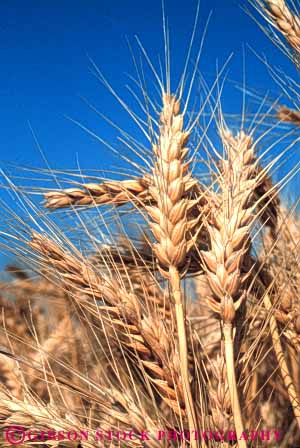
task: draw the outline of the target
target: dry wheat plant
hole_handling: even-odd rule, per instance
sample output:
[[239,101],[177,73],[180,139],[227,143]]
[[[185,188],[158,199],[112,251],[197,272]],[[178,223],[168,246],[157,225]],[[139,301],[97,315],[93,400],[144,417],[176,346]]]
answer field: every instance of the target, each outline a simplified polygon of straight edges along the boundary
[[[3,174],[11,195],[15,195],[21,213],[1,203],[1,247],[16,256],[16,263],[9,266],[1,284],[0,379],[0,446],[85,447],[261,447],[300,447],[300,268],[299,258],[300,224],[295,206],[283,204],[281,190],[297,172],[298,167],[275,182],[272,176],[284,157],[297,147],[300,118],[300,90],[296,81],[280,78],[274,68],[270,72],[281,85],[292,108],[282,102],[264,103],[250,121],[241,115],[241,125],[230,128],[222,110],[223,69],[219,70],[212,85],[208,86],[197,73],[202,41],[196,40],[198,11],[180,81],[172,87],[168,29],[165,24],[165,70],[162,76],[138,41],[139,50],[144,62],[135,82],[140,94],[132,92],[140,109],[139,114],[132,110],[113,89],[94,63],[94,73],[129,114],[146,139],[146,145],[119,128],[121,140],[132,153],[131,169],[116,178],[87,177],[67,173],[55,174],[57,188],[40,188],[30,191],[44,195],[44,203],[37,205],[28,192]],[[252,0],[249,9],[262,28],[297,66],[300,59],[300,19],[295,5],[284,0]],[[287,148],[274,157],[272,152],[284,133],[295,136]],[[151,96],[146,89],[146,65],[154,78],[157,95]],[[199,86],[205,96],[200,101],[195,92]],[[191,51],[196,45],[196,59],[192,60]],[[200,173],[197,167],[201,164],[207,168]]]

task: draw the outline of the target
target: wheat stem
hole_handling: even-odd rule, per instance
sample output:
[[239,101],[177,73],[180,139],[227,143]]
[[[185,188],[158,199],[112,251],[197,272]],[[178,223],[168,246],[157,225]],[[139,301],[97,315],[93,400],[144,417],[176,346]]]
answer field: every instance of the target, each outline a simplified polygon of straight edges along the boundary
[[[237,434],[241,435],[243,433],[244,429],[243,421],[241,412],[240,403],[238,396],[238,392],[236,378],[234,356],[234,334],[233,325],[230,323],[224,323],[223,330],[225,349],[225,355],[227,374],[229,391],[230,393],[232,409],[234,420],[235,427]],[[245,448],[248,446],[244,440],[239,440],[238,443],[239,448]]]
[[[176,322],[177,324],[180,367],[183,387],[184,397],[191,434],[197,427],[192,395],[190,387],[188,357],[188,352],[186,335],[185,316],[183,305],[183,301],[182,292],[180,284],[180,276],[178,270],[172,265],[169,270],[169,279],[175,303]],[[191,440],[191,447],[197,447],[196,441]]]

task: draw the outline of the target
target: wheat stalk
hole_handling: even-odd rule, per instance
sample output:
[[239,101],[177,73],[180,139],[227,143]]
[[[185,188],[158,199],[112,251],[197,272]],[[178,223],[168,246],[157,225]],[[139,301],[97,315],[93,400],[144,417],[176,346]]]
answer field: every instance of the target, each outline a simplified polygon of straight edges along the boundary
[[[152,170],[149,161],[150,150],[142,159],[149,168],[141,167],[139,176],[88,183],[70,182],[71,188],[54,191],[44,190],[44,205],[49,211],[70,208],[96,251],[88,253],[80,234],[72,233],[73,246],[51,223],[51,214],[40,215],[37,207],[25,196],[21,198],[23,208],[34,213],[29,218],[35,229],[47,227],[50,237],[34,231],[15,213],[16,227],[11,210],[3,229],[4,247],[20,254],[44,279],[34,279],[24,270],[16,268],[13,282],[2,281],[0,303],[3,310],[3,330],[0,335],[0,375],[7,388],[19,397],[0,389],[0,431],[12,423],[40,429],[67,429],[84,424],[89,428],[149,430],[157,434],[157,428],[192,431],[208,425],[222,433],[235,427],[238,437],[251,425],[277,427],[279,412],[283,413],[289,433],[295,431],[294,424],[300,425],[299,380],[300,320],[298,244],[286,234],[296,232],[294,224],[279,225],[282,217],[278,190],[256,156],[253,137],[241,131],[235,136],[224,126],[220,130],[225,153],[206,187],[190,167],[203,162],[211,169],[213,160],[197,160],[195,154],[200,144],[212,147],[214,141],[206,132],[206,105],[212,112],[210,95],[204,82],[207,104],[203,106],[205,126],[200,127],[193,156],[189,159],[192,132],[202,118],[202,113],[191,114],[189,125],[184,124],[192,100],[197,63],[182,111],[183,88],[188,79],[188,62],[184,68],[176,95],[171,95],[167,29],[165,29],[166,63],[166,90],[145,51],[140,47],[162,91],[162,109],[158,120],[151,115],[157,111],[156,105],[144,89],[144,73],[138,78],[145,100],[145,106],[135,97],[147,117],[146,121],[129,108],[94,67],[100,78],[130,114],[152,146]],[[121,236],[114,244],[97,246],[96,239],[86,231],[83,209],[101,206],[133,208],[138,225],[149,224],[152,236],[142,229],[143,240],[136,243]],[[293,3],[286,0],[250,0],[275,30],[268,29],[276,43],[299,59],[300,51],[300,21]],[[282,122],[300,126],[300,112],[281,105],[275,117]],[[113,440],[111,446],[158,448],[163,443],[153,438],[146,442]],[[163,446],[217,446],[217,441],[164,440]],[[262,228],[262,239],[252,246],[256,220]],[[281,444],[282,448],[294,446],[287,436]],[[16,303],[16,313],[9,306],[11,296]],[[44,309],[31,304],[36,300],[46,305]],[[239,448],[246,448],[245,440],[238,440]],[[197,290],[189,289],[191,276]],[[264,244],[269,254],[262,253],[260,242]],[[277,369],[284,379],[276,382]],[[96,446],[91,442],[83,443],[83,447]],[[21,375],[14,375],[16,364]],[[76,247],[84,247],[85,256]],[[133,144],[134,153],[140,147]],[[104,222],[109,232],[109,221]]]
[[[233,344],[236,325],[236,312],[241,306],[246,297],[246,292],[242,290],[246,278],[241,271],[241,267],[249,250],[250,240],[250,228],[254,220],[253,211],[251,204],[257,180],[254,175],[256,169],[254,161],[254,148],[252,138],[242,131],[234,138],[228,129],[222,128],[221,133],[228,159],[223,161],[224,166],[220,184],[222,195],[222,201],[215,215],[213,224],[207,224],[211,242],[211,251],[203,251],[202,256],[206,266],[208,279],[212,292],[212,296],[208,302],[211,308],[220,315],[225,343],[225,353],[227,373],[232,409],[236,430],[240,435],[243,431],[243,424],[236,381]],[[244,441],[239,441],[239,446],[244,447],[246,446]]]
[[[175,310],[177,327],[181,377],[190,432],[196,428],[196,418],[190,384],[188,361],[188,354],[183,297],[180,283],[180,279],[187,264],[187,255],[193,243],[190,234],[196,220],[189,221],[187,217],[189,207],[194,206],[194,202],[185,197],[187,182],[191,180],[191,176],[188,172],[189,165],[185,160],[188,150],[186,146],[188,141],[189,132],[183,132],[183,116],[180,112],[180,100],[164,91],[163,96],[163,106],[160,118],[160,125],[159,140],[153,147],[155,158],[153,173],[153,183],[150,188],[151,195],[157,205],[146,207],[152,221],[150,227],[157,242],[154,246],[154,252],[157,256],[158,266],[163,277],[169,280],[175,304]],[[191,441],[191,446],[197,446],[196,441]]]

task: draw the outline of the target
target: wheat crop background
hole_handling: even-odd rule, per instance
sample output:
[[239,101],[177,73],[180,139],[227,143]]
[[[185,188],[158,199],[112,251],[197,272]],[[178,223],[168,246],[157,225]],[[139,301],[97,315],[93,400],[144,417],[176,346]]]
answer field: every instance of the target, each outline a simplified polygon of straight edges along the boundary
[[[19,446],[118,447],[271,447],[300,448],[300,266],[299,259],[300,225],[297,200],[289,200],[281,193],[298,173],[298,164],[282,175],[280,168],[297,148],[300,134],[300,90],[298,81],[300,54],[300,4],[281,0],[252,0],[242,5],[262,30],[294,65],[294,78],[285,77],[261,55],[261,60],[278,84],[278,100],[258,96],[256,112],[248,117],[246,106],[232,122],[223,111],[222,93],[228,61],[218,68],[212,85],[205,82],[199,69],[202,41],[195,37],[199,31],[198,6],[185,61],[177,61],[169,46],[170,32],[163,12],[165,54],[161,65],[152,61],[142,43],[137,41],[138,54],[132,57],[137,70],[134,95],[139,112],[128,106],[96,64],[91,61],[93,71],[145,137],[146,145],[112,122],[133,159],[124,154],[124,160],[131,168],[112,177],[74,175],[70,172],[55,173],[56,186],[21,186],[2,171],[3,185],[19,206],[13,209],[1,200],[0,242],[2,251],[12,253],[14,263],[7,266],[1,282],[0,369],[0,447],[11,446],[5,434],[12,424],[37,432],[85,429],[92,436],[85,440],[23,440]],[[181,63],[181,77],[175,82],[172,76],[172,65]],[[155,87],[153,95],[147,90],[147,73],[151,75]],[[95,432],[99,429],[111,439],[95,440]],[[50,169],[36,175],[50,179],[53,173]],[[241,96],[246,104],[248,89],[243,84]],[[271,440],[264,440],[261,434],[269,432]],[[231,432],[236,433],[236,440],[226,439]],[[196,438],[195,430],[208,433]]]

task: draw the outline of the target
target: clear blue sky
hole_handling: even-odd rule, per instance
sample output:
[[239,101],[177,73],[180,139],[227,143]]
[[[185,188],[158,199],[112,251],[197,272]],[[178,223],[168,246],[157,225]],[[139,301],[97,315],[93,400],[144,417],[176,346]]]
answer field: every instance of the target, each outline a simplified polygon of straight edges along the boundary
[[[87,126],[104,139],[114,143],[116,133],[87,106],[81,97],[85,97],[101,111],[131,132],[134,126],[121,108],[104,87],[91,73],[89,57],[94,60],[103,73],[119,94],[129,98],[125,86],[128,82],[128,75],[136,75],[127,42],[127,38],[136,50],[134,35],[138,36],[154,62],[163,57],[162,13],[160,0],[143,1],[129,0],[48,0],[39,1],[5,0],[0,2],[0,52],[1,58],[0,81],[0,159],[2,168],[6,169],[5,162],[44,168],[45,164],[39,152],[29,127],[30,123],[42,147],[50,166],[54,168],[76,168],[78,159],[81,168],[107,169],[111,163],[122,165],[111,157],[108,150],[64,117],[69,116]],[[210,21],[200,64],[201,73],[208,79],[214,77],[217,58],[221,66],[232,51],[234,56],[230,63],[228,78],[240,83],[243,78],[243,49],[248,44],[260,54],[265,53],[274,65],[281,67],[297,76],[291,64],[269,41],[250,17],[242,10],[241,5],[248,3],[243,0],[201,0],[200,11],[199,37],[211,10],[213,14]],[[191,0],[169,1],[165,5],[172,38],[171,43],[172,64],[176,72],[182,65],[192,29],[197,2]],[[255,88],[262,97],[269,88],[273,100],[280,90],[271,80],[266,68],[250,50],[246,48],[246,71],[248,88]],[[223,95],[223,104],[227,113],[240,113],[242,96],[229,81],[229,87]],[[5,194],[0,189],[0,197]]]
[[[154,61],[158,55],[162,56],[162,17],[160,0],[145,1],[127,0],[67,0],[37,1],[5,0],[0,2],[0,49],[1,59],[0,82],[0,159],[35,166],[44,166],[28,126],[30,122],[51,165],[57,167],[76,167],[76,152],[81,166],[92,167],[103,163],[101,147],[63,116],[70,116],[89,126],[107,140],[110,136],[110,129],[86,105],[79,97],[85,97],[100,110],[118,121],[118,114],[123,125],[125,119],[122,110],[90,72],[88,56],[92,58],[117,91],[122,95],[128,82],[127,74],[135,74],[126,38],[134,45],[136,33]],[[230,78],[240,82],[242,78],[242,45],[248,43],[260,54],[264,52],[271,58],[273,63],[287,63],[284,57],[271,44],[251,19],[242,10],[240,6],[245,1],[225,0],[201,0],[200,32],[211,9],[213,13],[204,46],[200,69],[205,77],[214,75],[216,58],[222,63],[232,51],[235,57],[230,64]],[[166,1],[166,9],[169,20],[172,38],[171,47],[174,67],[182,64],[194,19],[196,2],[191,0],[179,1]],[[247,86],[257,88],[263,94],[270,86],[270,79],[265,68],[250,52],[246,51]],[[240,113],[240,100],[230,95],[222,100],[226,109],[236,113]]]

